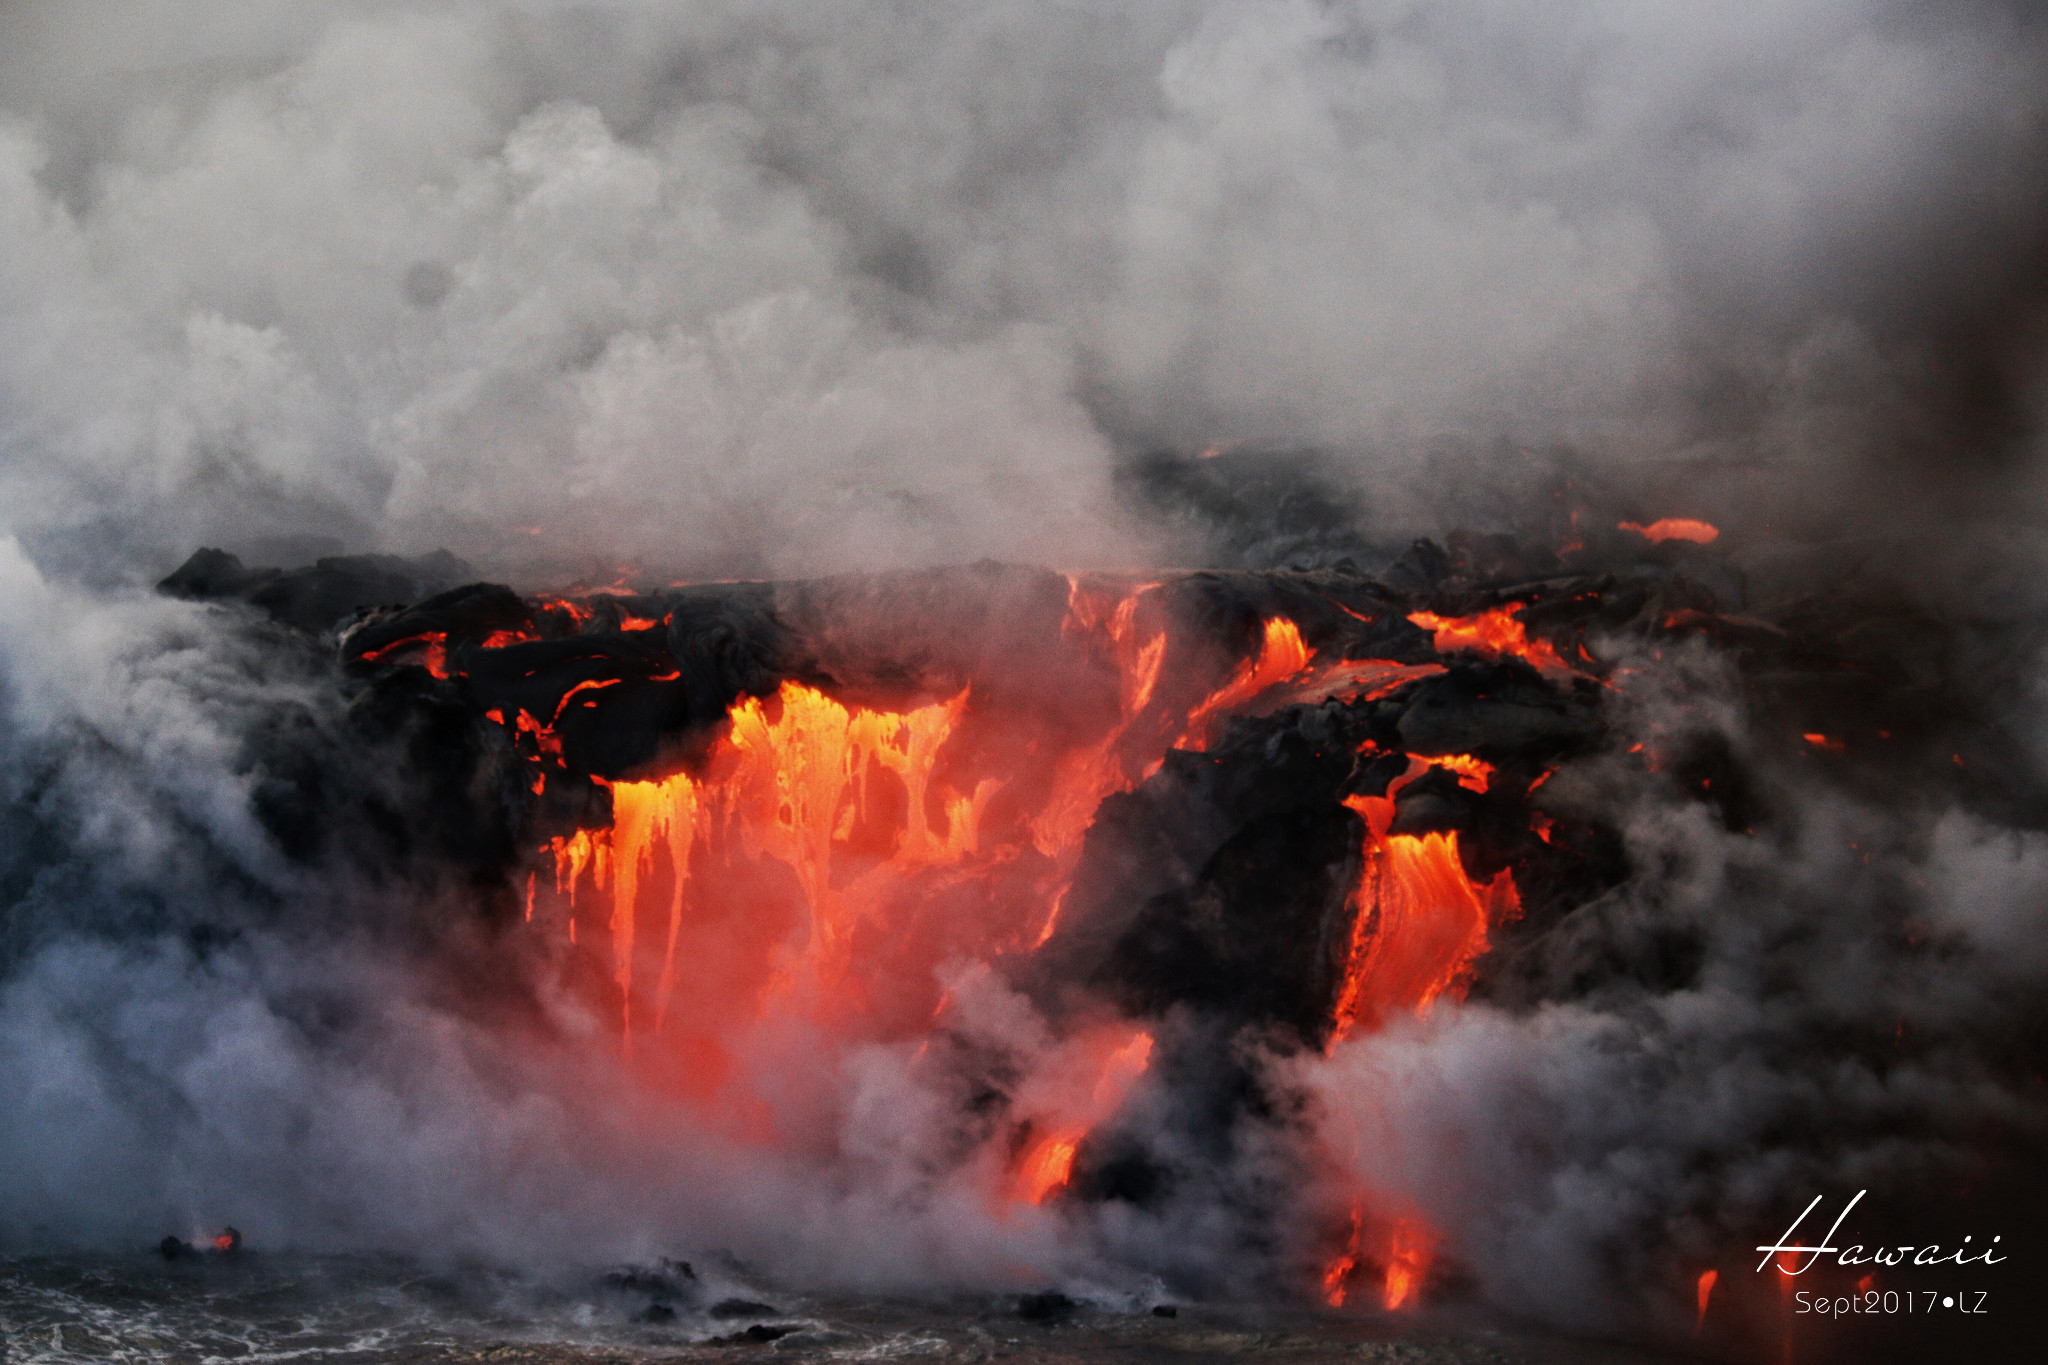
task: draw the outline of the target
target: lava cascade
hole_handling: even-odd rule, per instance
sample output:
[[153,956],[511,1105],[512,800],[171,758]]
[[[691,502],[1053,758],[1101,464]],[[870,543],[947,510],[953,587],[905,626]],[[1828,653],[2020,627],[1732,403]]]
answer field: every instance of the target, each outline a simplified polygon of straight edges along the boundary
[[[1556,648],[1530,635],[1512,603],[1461,617],[1414,611],[1406,620],[1429,634],[1437,658],[1351,657],[1319,648],[1301,622],[1282,612],[1262,617],[1239,655],[1202,680],[1159,603],[1161,585],[1069,577],[1060,638],[1114,680],[1089,723],[1031,728],[983,681],[899,702],[792,678],[736,697],[696,751],[630,774],[588,776],[610,808],[540,842],[524,900],[528,930],[605,986],[590,996],[629,1065],[734,1137],[775,1146],[799,1139],[800,1122],[761,1036],[800,1024],[807,1064],[864,1044],[932,1040],[951,1007],[943,967],[1025,960],[1054,940],[1082,849],[1106,801],[1152,780],[1173,753],[1204,755],[1236,719],[1287,707],[1369,702],[1442,675],[1457,657],[1516,658],[1552,676],[1569,672]],[[1521,906],[1511,871],[1473,877],[1455,831],[1392,832],[1400,792],[1432,769],[1483,795],[1495,767],[1472,753],[1407,755],[1407,770],[1375,794],[1343,798],[1365,831],[1325,1048],[1461,995],[1475,963]],[[998,1207],[1043,1207],[1071,1188],[1091,1135],[1113,1121],[1152,1066],[1154,1035],[1137,1019],[1062,1044],[1063,1067],[1078,1079],[1063,1092],[1019,1103],[990,1196]],[[438,680],[491,666],[494,653],[609,626],[622,649],[662,638],[671,620],[623,602],[543,600],[535,622],[503,624],[462,646],[444,630],[416,630],[361,652],[365,663],[421,666]],[[575,680],[546,702],[491,708],[537,799],[574,778],[571,728],[636,680],[616,670]],[[1421,1219],[1358,1205],[1347,1249],[1321,1268],[1325,1297],[1336,1304],[1363,1264],[1380,1268],[1383,1306],[1400,1309],[1419,1298],[1438,1239]],[[642,665],[645,683],[673,682],[681,666]],[[1360,751],[1361,766],[1390,755]],[[1374,619],[1339,602],[1344,617]]]

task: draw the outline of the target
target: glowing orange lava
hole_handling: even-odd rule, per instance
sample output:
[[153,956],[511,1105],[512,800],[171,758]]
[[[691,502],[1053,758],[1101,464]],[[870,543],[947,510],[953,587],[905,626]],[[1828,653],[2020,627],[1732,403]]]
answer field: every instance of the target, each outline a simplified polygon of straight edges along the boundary
[[1334,1308],[1343,1307],[1349,1296],[1351,1283],[1363,1264],[1376,1261],[1381,1271],[1381,1306],[1389,1312],[1412,1307],[1419,1301],[1421,1288],[1433,1263],[1439,1238],[1424,1220],[1408,1214],[1375,1224],[1369,1220],[1366,1205],[1360,1202],[1351,1208],[1348,1234],[1339,1252],[1325,1265],[1321,1279],[1324,1301]]
[[[965,794],[932,782],[938,755],[967,701],[967,693],[903,713],[847,707],[813,688],[786,682],[771,703],[745,697],[731,709],[729,732],[716,746],[701,777],[684,771],[659,780],[610,782],[614,817],[610,828],[552,840],[557,889],[569,897],[572,913],[585,876],[596,891],[611,890],[607,924],[625,1048],[631,1052],[637,994],[646,983],[637,925],[653,912],[642,889],[660,866],[668,892],[657,925],[662,945],[653,983],[652,1026],[662,1030],[676,1002],[678,953],[688,941],[689,887],[699,857],[720,866],[773,864],[794,879],[803,916],[768,974],[747,993],[750,1012],[770,995],[797,992],[814,1004],[859,1005],[860,986],[846,979],[854,935],[908,878],[976,852],[980,815],[1001,781],[986,778]],[[894,777],[900,797],[885,818],[872,809],[881,773]],[[557,715],[577,692],[603,683],[584,683],[564,695]],[[867,857],[852,849],[857,834],[867,836]]]
[[1277,617],[1266,620],[1261,650],[1255,659],[1240,664],[1228,681],[1193,709],[1177,748],[1204,749],[1213,737],[1212,730],[1220,717],[1248,702],[1272,686],[1296,676],[1308,667],[1312,654],[1302,639],[1298,626],[1291,620]]
[[1677,540],[1706,545],[1717,539],[1720,533],[1718,528],[1704,521],[1685,518],[1664,518],[1646,525],[1626,521],[1618,524],[1618,529],[1637,533],[1654,543]]
[[1494,769],[1492,765],[1469,755],[1447,755],[1433,758],[1429,762],[1457,774],[1460,785],[1478,793],[1486,793]]
[[[1115,598],[1084,589],[1079,577],[1069,577],[1069,606],[1061,627],[1063,635],[1106,638],[1118,679],[1119,717],[1114,727],[1098,741],[1065,754],[1058,763],[1050,796],[1030,823],[1032,842],[1038,850],[1069,868],[1103,798],[1131,787],[1135,779],[1126,770],[1119,750],[1134,724],[1152,702],[1167,644],[1166,632],[1157,626],[1141,631],[1137,619],[1141,601],[1156,583],[1134,585]],[[1049,937],[1057,918],[1058,896],[1037,938],[1040,943]]]
[[1038,1116],[1039,1134],[1018,1157],[1012,1200],[1037,1206],[1069,1182],[1079,1146],[1093,1127],[1115,1114],[1149,1067],[1154,1041],[1149,1031],[1126,1033],[1110,1030],[1077,1041],[1070,1050],[1069,1064],[1077,1075],[1095,1077],[1086,1090],[1073,1090],[1046,1101],[1046,1111]]
[[[548,840],[525,890],[524,917],[579,968],[574,978],[637,1075],[688,1098],[706,1121],[763,1144],[797,1140],[806,1103],[759,1051],[780,1046],[833,1065],[853,1049],[934,1039],[960,964],[987,964],[1052,942],[1087,832],[1106,797],[1135,788],[1176,748],[1206,750],[1229,717],[1284,705],[1381,696],[1443,670],[1444,664],[1318,657],[1293,619],[1263,620],[1256,651],[1229,670],[1173,652],[1154,583],[1071,577],[1063,628],[1093,692],[1034,730],[974,688],[860,703],[796,681],[731,704],[723,731],[632,776],[573,778],[556,725],[621,697],[615,677],[586,678],[556,696],[495,712],[537,792],[559,801],[609,801],[610,813]],[[1495,788],[1494,765],[1471,754],[1415,755],[1383,796],[1345,800],[1365,821],[1364,867],[1327,1045],[1462,994],[1473,964],[1521,902],[1508,871],[1477,881],[1465,871],[1456,833],[1390,834],[1400,788],[1436,767],[1476,794]],[[984,1159],[982,1192],[1001,1217],[1049,1205],[1085,1171],[1090,1135],[1114,1120],[1153,1066],[1154,1037],[1131,1024],[1095,1022],[1049,1041],[1049,1058],[1015,1091]],[[1322,1295],[1335,1307],[1371,1272],[1387,1310],[1417,1303],[1440,1239],[1423,1220],[1358,1205],[1345,1249],[1322,1268]],[[1546,669],[1566,667],[1550,644],[1532,640],[1511,605],[1468,617],[1413,616],[1443,650],[1516,655]],[[391,644],[374,657],[447,670],[445,639],[425,634]],[[550,629],[597,619],[589,606],[555,600]],[[663,625],[612,607],[603,618],[635,631]],[[532,637],[500,631],[481,643],[498,649]]]
[[451,676],[447,665],[446,632],[424,633],[396,641],[377,650],[364,653],[361,657],[364,663],[416,663],[424,667],[435,677],[445,679]]
[[1427,611],[1412,613],[1408,618],[1412,623],[1434,632],[1433,647],[1440,653],[1472,651],[1486,658],[1519,657],[1540,669],[1568,671],[1568,667],[1553,646],[1543,640],[1530,640],[1525,626],[1517,616],[1519,606],[1505,606],[1462,617],[1445,617]]
[[1476,884],[1464,873],[1454,832],[1388,836],[1369,848],[1359,893],[1360,912],[1334,1019],[1331,1042],[1340,1041],[1358,1026],[1400,1011],[1424,1016],[1445,992],[1462,999],[1464,976],[1489,943],[1489,927],[1517,916],[1521,905],[1510,873],[1504,869],[1485,884]]
[[1433,765],[1458,773],[1463,786],[1477,779],[1481,791],[1491,767],[1462,754],[1431,758],[1411,757],[1408,771],[1390,783],[1384,797],[1352,796],[1343,803],[1367,820],[1365,864],[1357,894],[1357,915],[1329,1038],[1331,1048],[1357,1028],[1401,1011],[1423,1016],[1446,991],[1461,999],[1463,978],[1489,943],[1490,930],[1520,914],[1519,894],[1506,868],[1484,884],[1473,882],[1464,871],[1455,831],[1417,835],[1389,835],[1399,791]]
[[629,1052],[632,1045],[632,1012],[630,1006],[635,960],[635,923],[639,908],[639,884],[652,867],[657,841],[666,849],[672,871],[662,963],[656,989],[655,1031],[659,1032],[666,1020],[675,979],[676,952],[682,928],[691,847],[695,837],[699,804],[697,784],[684,772],[658,782],[617,782],[612,787],[614,818],[612,833],[617,878],[610,927],[613,935],[614,977],[627,1004],[622,1011],[622,1043]]
[[1383,1306],[1390,1311],[1397,1310],[1416,1301],[1434,1256],[1434,1236],[1421,1221],[1411,1218],[1396,1219],[1390,1231],[1382,1300]]
[[1694,1336],[1699,1336],[1703,1330],[1705,1317],[1713,1291],[1718,1280],[1718,1270],[1709,1268],[1698,1277],[1697,1286],[1697,1312]]
[[1079,1144],[1086,1132],[1082,1130],[1067,1130],[1046,1135],[1029,1149],[1020,1164],[1017,1191],[1019,1201],[1036,1205],[1043,1203],[1050,1194],[1068,1183]]
[[1343,1248],[1325,1267],[1322,1283],[1325,1300],[1333,1308],[1343,1307],[1348,1295],[1348,1281],[1359,1261],[1364,1215],[1362,1207],[1354,1207],[1351,1212],[1349,1234]]

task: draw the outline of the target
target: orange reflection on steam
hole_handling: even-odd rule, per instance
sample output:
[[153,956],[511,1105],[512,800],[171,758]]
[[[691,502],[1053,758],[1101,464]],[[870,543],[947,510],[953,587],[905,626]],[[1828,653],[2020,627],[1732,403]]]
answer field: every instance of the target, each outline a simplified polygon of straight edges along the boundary
[[1382,1298],[1383,1305],[1389,1312],[1417,1302],[1421,1285],[1433,1260],[1435,1237],[1419,1219],[1400,1218],[1395,1220],[1390,1231]]
[[1348,1280],[1358,1264],[1361,1238],[1363,1231],[1363,1207],[1355,1207],[1351,1210],[1349,1235],[1342,1249],[1325,1267],[1322,1282],[1325,1300],[1333,1308],[1342,1307],[1348,1296]]
[[1018,1159],[1012,1193],[1013,1201],[1038,1205],[1069,1182],[1079,1146],[1093,1127],[1115,1114],[1149,1066],[1155,1042],[1150,1032],[1139,1030],[1126,1035],[1112,1029],[1077,1042],[1082,1055],[1072,1064],[1095,1077],[1089,1089],[1056,1106],[1043,1132],[1028,1145]]
[[1439,1237],[1423,1219],[1408,1214],[1375,1224],[1368,1220],[1366,1206],[1361,1202],[1351,1208],[1348,1236],[1336,1255],[1325,1265],[1322,1276],[1323,1298],[1332,1307],[1343,1307],[1349,1297],[1351,1283],[1363,1265],[1376,1262],[1381,1272],[1380,1306],[1389,1311],[1414,1307],[1420,1300],[1421,1290],[1434,1260]]

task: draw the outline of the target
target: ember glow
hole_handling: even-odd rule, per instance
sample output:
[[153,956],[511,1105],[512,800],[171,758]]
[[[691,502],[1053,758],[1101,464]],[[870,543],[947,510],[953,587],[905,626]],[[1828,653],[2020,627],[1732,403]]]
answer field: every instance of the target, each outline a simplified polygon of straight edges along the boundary
[[1341,1250],[1327,1263],[1322,1272],[1323,1299],[1332,1308],[1342,1308],[1350,1298],[1354,1281],[1370,1267],[1376,1269],[1380,1278],[1379,1306],[1388,1313],[1416,1307],[1422,1302],[1422,1292],[1435,1259],[1438,1235],[1418,1218],[1403,1215],[1373,1222],[1364,1203],[1351,1210],[1349,1229]]
[[1485,658],[1518,657],[1539,668],[1563,671],[1569,668],[1553,645],[1541,640],[1532,640],[1515,607],[1509,605],[1466,616],[1446,617],[1428,611],[1412,613],[1409,618],[1415,624],[1433,632],[1435,649],[1444,654],[1471,651]]
[[1343,1307],[1349,1295],[1349,1279],[1358,1266],[1360,1253],[1360,1244],[1364,1229],[1364,1210],[1355,1206],[1351,1213],[1349,1233],[1342,1250],[1333,1257],[1324,1270],[1322,1282],[1325,1301],[1333,1308]]
[[1419,1302],[1421,1290],[1433,1259],[1434,1235],[1416,1219],[1401,1218],[1394,1221],[1389,1234],[1382,1299],[1383,1306],[1391,1312]]
[[1710,544],[1720,536],[1720,530],[1712,524],[1699,520],[1683,518],[1664,518],[1645,525],[1627,521],[1619,523],[1618,529],[1635,533],[1656,544],[1674,540],[1698,544]]

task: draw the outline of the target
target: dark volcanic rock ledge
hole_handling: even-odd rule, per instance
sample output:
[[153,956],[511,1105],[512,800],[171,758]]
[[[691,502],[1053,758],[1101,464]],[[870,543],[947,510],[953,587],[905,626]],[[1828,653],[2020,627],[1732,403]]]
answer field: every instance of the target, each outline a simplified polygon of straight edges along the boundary
[[[2048,800],[1983,752],[1987,705],[1961,666],[1983,650],[1925,611],[1887,603],[1872,553],[1826,559],[1845,575],[1834,611],[1778,560],[1746,575],[1740,557],[1693,545],[1632,545],[1612,537],[1572,562],[1501,536],[1418,543],[1374,578],[1349,564],[1314,570],[1159,572],[1144,609],[1167,636],[1153,709],[1182,716],[1258,651],[1264,621],[1287,618],[1320,663],[1372,660],[1440,668],[1384,695],[1328,698],[1274,689],[1196,751],[1173,751],[1154,775],[1103,805],[1074,878],[1074,913],[1042,955],[1045,970],[1071,981],[1111,982],[1130,1008],[1150,1013],[1178,1000],[1314,1037],[1333,990],[1362,826],[1344,799],[1383,795],[1410,755],[1471,754],[1496,773],[1483,794],[1436,770],[1399,792],[1395,833],[1454,830],[1475,879],[1513,866],[1526,913],[1498,944],[1497,966],[1629,874],[1607,815],[1534,793],[1553,772],[1619,750],[1606,658],[1641,668],[1692,649],[1733,669],[1763,740],[1740,747],[1703,718],[1628,751],[1678,800],[1706,804],[1729,830],[1758,830],[1795,803],[1773,795],[1776,766],[1858,787],[1892,783],[2012,810],[2048,811]],[[974,706],[1020,718],[1048,743],[1101,732],[1118,717],[1118,680],[1097,639],[1071,628],[1078,594],[1127,592],[1140,581],[993,564],[776,583],[718,583],[567,599],[446,581],[464,568],[452,558],[337,557],[298,570],[249,569],[221,551],[202,550],[161,586],[180,596],[243,603],[334,644],[357,724],[433,796],[415,837],[459,854],[480,884],[509,877],[524,847],[610,820],[606,781],[661,773],[698,761],[736,700],[802,682],[853,704],[902,707],[972,689]],[[1505,611],[1569,668],[1436,647],[1411,615],[1453,618]],[[1858,623],[1903,617],[1918,626],[1875,632]],[[1956,777],[1967,750],[1974,780],[1964,792]],[[300,827],[318,814],[281,804]]]

